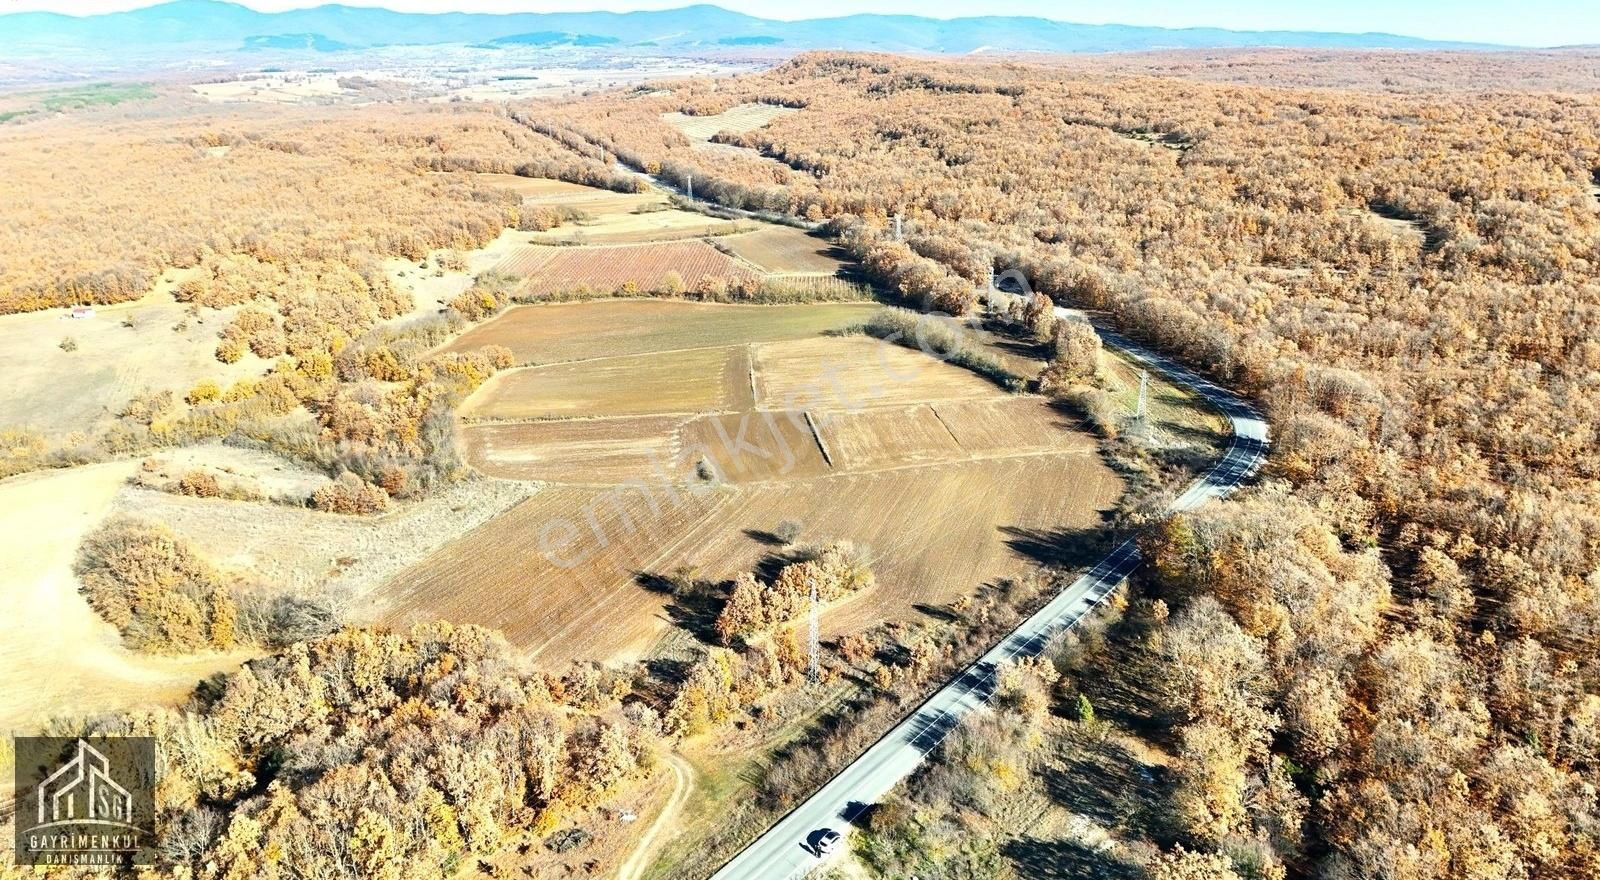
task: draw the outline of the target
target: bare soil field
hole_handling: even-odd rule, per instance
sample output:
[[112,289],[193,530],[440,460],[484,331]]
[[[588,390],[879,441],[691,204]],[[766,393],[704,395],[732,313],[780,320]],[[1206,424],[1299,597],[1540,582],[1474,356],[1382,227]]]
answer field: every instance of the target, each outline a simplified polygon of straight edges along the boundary
[[804,338],[862,323],[879,307],[871,303],[837,303],[785,306],[730,305],[644,299],[544,304],[515,307],[465,333],[445,350],[470,351],[491,344],[507,346],[521,364],[544,364],[597,357]]
[[565,292],[584,286],[603,292],[616,291],[629,282],[646,291],[660,288],[669,272],[676,272],[687,289],[693,289],[704,281],[716,279],[730,284],[739,280],[754,280],[759,274],[701,240],[608,247],[574,247],[558,249],[527,275],[524,290],[530,293]]
[[841,273],[848,265],[848,255],[836,245],[800,229],[782,226],[769,226],[753,232],[725,236],[718,240],[731,249],[735,255],[772,273],[834,275]]
[[847,538],[871,547],[879,586],[832,611],[824,620],[829,634],[858,629],[883,618],[913,613],[917,605],[947,602],[995,578],[1021,573],[1060,552],[1058,530],[1091,529],[1123,490],[1120,479],[1092,453],[1042,455],[696,490],[659,484],[601,489],[577,486],[553,487],[398,576],[362,612],[395,626],[436,618],[495,626],[551,667],[572,659],[624,660],[641,656],[675,620],[669,599],[648,585],[686,566],[706,578],[725,579],[754,566],[774,550],[765,535],[784,519],[798,519],[814,539]]
[[112,508],[112,501],[137,466],[131,462],[120,462],[22,475],[0,483],[0,609],[0,661],[12,679],[0,692],[0,732],[33,734],[50,717],[120,712],[144,705],[167,704],[183,699],[202,678],[236,668],[248,655],[244,653],[206,653],[173,658],[134,653],[124,646],[116,629],[96,614],[82,597],[72,567],[80,540]]
[[[219,331],[238,309],[204,310],[197,318],[186,317],[187,306],[172,299],[172,290],[188,275],[179,269],[165,272],[149,294],[139,300],[95,308],[91,317],[73,318],[66,308],[0,316],[0,375],[5,377],[6,393],[0,397],[0,427],[31,428],[49,436],[88,430],[119,411],[134,397],[145,392],[172,391],[179,399],[200,380],[213,380],[224,386],[237,380],[261,374],[269,363],[249,353],[233,365],[219,363],[214,356]],[[63,350],[63,341],[69,339],[75,350]]]
[[680,449],[684,458],[697,458],[699,450],[704,450],[708,461],[714,462],[716,480],[735,483],[802,479],[827,473],[832,469],[811,425],[809,414],[803,411],[747,411],[704,416],[687,423],[681,433]]
[[837,412],[824,414],[816,419],[818,432],[831,460],[843,470],[859,470],[903,464],[956,460],[965,456],[954,436],[931,407],[924,403],[908,406],[881,407],[857,412]]
[[666,413],[695,413],[727,409],[732,401],[729,371],[737,348],[710,348],[644,355],[632,355],[514,369],[496,374],[467,400],[459,414],[468,419],[538,419]]
[[729,578],[754,566],[773,549],[761,536],[787,518],[802,522],[806,540],[846,538],[871,548],[877,587],[853,598],[824,617],[824,629],[831,634],[853,631],[884,619],[908,616],[918,604],[939,605],[971,592],[984,583],[1024,572],[1067,551],[1063,534],[1100,525],[1101,513],[1121,496],[1123,481],[1093,453],[1033,456],[831,476],[820,479],[758,486],[740,492],[737,501],[720,507],[679,544],[684,550],[660,575],[684,564],[708,577]]
[[[573,659],[617,659],[641,654],[665,625],[665,596],[642,587],[637,577],[670,565],[690,527],[733,498],[731,491],[678,492],[676,505],[666,497],[624,488],[553,487],[540,493],[401,574],[376,593],[362,615],[395,627],[439,618],[496,627],[543,664],[555,669]],[[660,513],[650,512],[652,498]]]
[[798,112],[794,109],[771,104],[757,103],[748,103],[732,107],[720,114],[700,116],[691,116],[677,111],[661,115],[663,120],[677,129],[692,140],[707,141],[719,132],[726,131],[736,134],[742,134],[763,127],[778,117]]

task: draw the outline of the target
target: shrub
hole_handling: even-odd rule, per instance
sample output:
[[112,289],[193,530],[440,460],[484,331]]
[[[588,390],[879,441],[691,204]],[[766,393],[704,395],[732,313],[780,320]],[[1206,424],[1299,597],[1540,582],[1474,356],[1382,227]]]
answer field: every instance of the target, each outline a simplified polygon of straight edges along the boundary
[[773,531],[773,536],[784,544],[793,544],[803,531],[803,525],[798,519],[786,518],[779,523]]
[[245,344],[237,339],[224,339],[217,347],[215,355],[218,361],[228,364],[236,363],[242,358],[246,350]]
[[187,472],[181,477],[178,483],[178,490],[180,494],[197,497],[215,498],[221,496],[221,489],[215,476],[203,470],[195,469]]
[[68,336],[62,339],[58,344],[60,349],[65,352],[75,352],[78,348],[78,344],[74,337]]
[[222,398],[222,392],[217,383],[209,380],[198,382],[185,397],[185,401],[191,405],[197,405],[216,402]]
[[379,514],[387,508],[389,496],[382,488],[367,482],[352,472],[346,471],[335,481],[317,490],[312,494],[312,507],[326,512],[357,515]]
[[214,633],[225,634],[232,644],[227,624],[234,607],[226,593],[223,577],[184,541],[164,527],[128,517],[116,517],[88,535],[80,546],[74,569],[91,606],[118,629],[133,649],[157,652],[189,651],[212,645]]

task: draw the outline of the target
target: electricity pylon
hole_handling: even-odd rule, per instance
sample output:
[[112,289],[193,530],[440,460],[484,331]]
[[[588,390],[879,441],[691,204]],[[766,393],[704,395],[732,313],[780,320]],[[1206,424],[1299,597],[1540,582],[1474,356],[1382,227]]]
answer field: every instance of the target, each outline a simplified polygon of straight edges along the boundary
[[808,662],[807,679],[810,684],[817,684],[821,678],[820,661],[820,608],[818,592],[815,578],[809,579],[810,597],[808,648]]
[[1134,417],[1136,424],[1147,441],[1151,438],[1151,426],[1148,411],[1148,370],[1140,370],[1140,382],[1136,410]]

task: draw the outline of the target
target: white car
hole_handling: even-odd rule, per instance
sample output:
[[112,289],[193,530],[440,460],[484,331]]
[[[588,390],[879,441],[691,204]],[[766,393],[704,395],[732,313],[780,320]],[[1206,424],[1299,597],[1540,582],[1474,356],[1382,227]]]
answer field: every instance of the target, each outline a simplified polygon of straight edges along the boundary
[[838,846],[843,836],[837,831],[824,828],[817,837],[815,845],[816,854],[820,857],[824,857],[832,853]]

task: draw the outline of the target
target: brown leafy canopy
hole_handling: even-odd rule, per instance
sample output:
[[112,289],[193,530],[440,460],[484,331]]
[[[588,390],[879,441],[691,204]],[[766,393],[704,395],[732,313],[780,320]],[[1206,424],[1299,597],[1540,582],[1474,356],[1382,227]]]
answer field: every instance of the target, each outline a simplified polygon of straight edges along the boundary
[[178,652],[209,648],[231,649],[238,637],[238,609],[228,580],[198,555],[189,544],[159,525],[125,517],[113,519],[89,535],[81,546],[75,570],[90,605],[121,632],[131,648],[156,652]]
[[[79,302],[111,303],[141,297],[164,269],[221,261],[205,274],[239,291],[234,262],[242,257],[279,267],[322,260],[362,270],[378,257],[397,255],[420,260],[436,248],[474,248],[520,220],[520,202],[513,194],[474,182],[469,176],[433,172],[484,171],[542,176],[631,190],[639,184],[503,116],[480,109],[393,108],[341,112],[340,117],[294,119],[255,126],[243,131],[205,131],[173,136],[168,125],[133,122],[93,136],[70,129],[43,128],[10,137],[0,147],[0,176],[8,181],[8,222],[0,232],[0,314]],[[189,297],[209,306],[241,301],[238,294],[208,290],[204,281]]]

